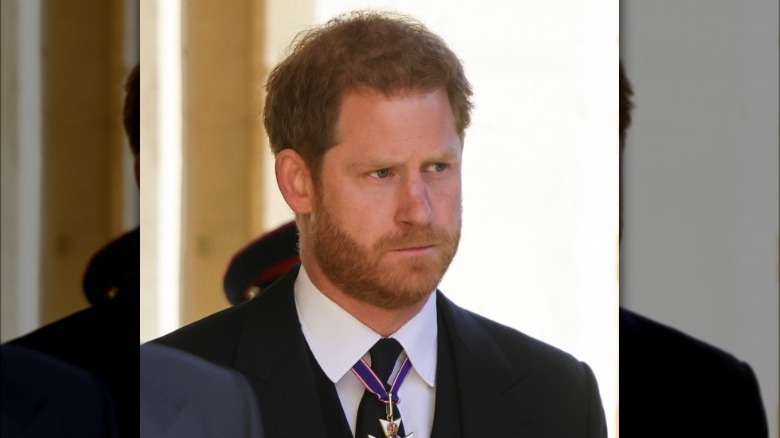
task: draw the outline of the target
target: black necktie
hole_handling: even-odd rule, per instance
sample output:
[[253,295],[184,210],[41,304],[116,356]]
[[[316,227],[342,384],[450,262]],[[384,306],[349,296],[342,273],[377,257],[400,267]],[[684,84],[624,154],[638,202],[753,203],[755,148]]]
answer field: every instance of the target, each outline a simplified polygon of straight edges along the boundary
[[[366,438],[369,434],[377,438],[384,438],[385,434],[378,420],[387,418],[386,405],[377,398],[377,396],[366,390],[359,405],[356,426],[355,438]],[[386,383],[403,348],[397,340],[390,338],[385,338],[379,340],[369,351],[371,358],[371,367],[385,386],[385,390],[389,390],[390,385]],[[397,405],[394,405],[394,419],[401,418],[401,414],[398,410]],[[398,435],[405,436],[402,423]]]

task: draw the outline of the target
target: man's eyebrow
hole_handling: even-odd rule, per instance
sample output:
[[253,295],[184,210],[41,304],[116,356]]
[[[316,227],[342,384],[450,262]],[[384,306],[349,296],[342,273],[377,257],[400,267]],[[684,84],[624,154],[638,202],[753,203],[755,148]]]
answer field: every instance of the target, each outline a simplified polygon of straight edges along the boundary
[[[397,160],[393,158],[373,157],[368,157],[349,163],[346,167],[351,170],[393,168],[404,164],[401,160]],[[451,162],[460,161],[460,156],[459,151],[449,149],[432,155],[428,158],[423,160],[422,162],[427,165],[428,164],[442,162]]]
[[432,162],[439,162],[456,161],[460,159],[461,155],[459,150],[446,149],[448,150],[436,155],[431,159],[425,161]]
[[368,158],[352,162],[347,165],[347,169],[353,170],[368,169],[376,169],[391,168],[400,165],[400,162],[396,160],[381,158]]

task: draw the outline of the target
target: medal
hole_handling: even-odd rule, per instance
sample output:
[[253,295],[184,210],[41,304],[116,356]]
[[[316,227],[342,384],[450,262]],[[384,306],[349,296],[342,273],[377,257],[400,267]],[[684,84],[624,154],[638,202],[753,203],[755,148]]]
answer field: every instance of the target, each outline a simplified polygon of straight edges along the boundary
[[[387,415],[387,420],[379,419],[379,421],[385,436],[385,438],[400,438],[398,434],[400,429],[401,419],[393,419],[393,402],[392,393],[390,393],[389,401],[386,405]],[[406,435],[406,438],[413,438],[413,433]],[[369,434],[367,438],[376,438]]]
[[[386,419],[378,419],[379,422],[386,438],[403,438],[398,435],[402,419],[394,419],[394,404],[400,403],[397,392],[411,370],[411,363],[407,357],[403,363],[399,371],[391,385],[390,391],[386,391],[383,383],[362,358],[353,366],[352,371],[365,387],[370,392],[377,396],[380,401],[386,405]],[[406,438],[413,438],[413,433],[406,435]],[[369,434],[367,438],[377,438]]]

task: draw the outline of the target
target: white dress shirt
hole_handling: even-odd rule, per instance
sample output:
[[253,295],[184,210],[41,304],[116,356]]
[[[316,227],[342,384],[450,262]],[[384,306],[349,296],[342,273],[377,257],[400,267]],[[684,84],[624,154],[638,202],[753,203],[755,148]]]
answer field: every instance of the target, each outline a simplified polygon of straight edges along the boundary
[[[346,417],[353,434],[356,426],[357,410],[365,388],[350,369],[362,357],[370,364],[368,351],[381,337],[319,291],[307,275],[305,268],[301,266],[294,287],[296,307],[304,336],[314,356],[329,379],[334,382]],[[429,438],[432,429],[435,401],[435,379],[437,359],[437,318],[435,293],[431,293],[420,312],[390,337],[395,338],[404,349],[389,380],[393,380],[404,358],[408,356],[412,365],[412,370],[398,392],[400,400],[398,406],[406,434],[414,433],[415,438]]]

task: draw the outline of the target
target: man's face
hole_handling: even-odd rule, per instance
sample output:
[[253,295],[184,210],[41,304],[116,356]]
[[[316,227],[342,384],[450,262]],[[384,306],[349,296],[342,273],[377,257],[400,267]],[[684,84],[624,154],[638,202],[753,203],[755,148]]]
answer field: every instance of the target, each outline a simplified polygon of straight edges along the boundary
[[461,143],[455,129],[454,119],[446,93],[439,90],[423,94],[415,92],[391,98],[374,92],[350,93],[344,97],[336,132],[337,144],[324,155],[321,175],[315,183],[316,193],[310,219],[311,248],[314,258],[329,281],[349,296],[380,308],[393,309],[418,303],[436,288],[457,250],[461,224]]

